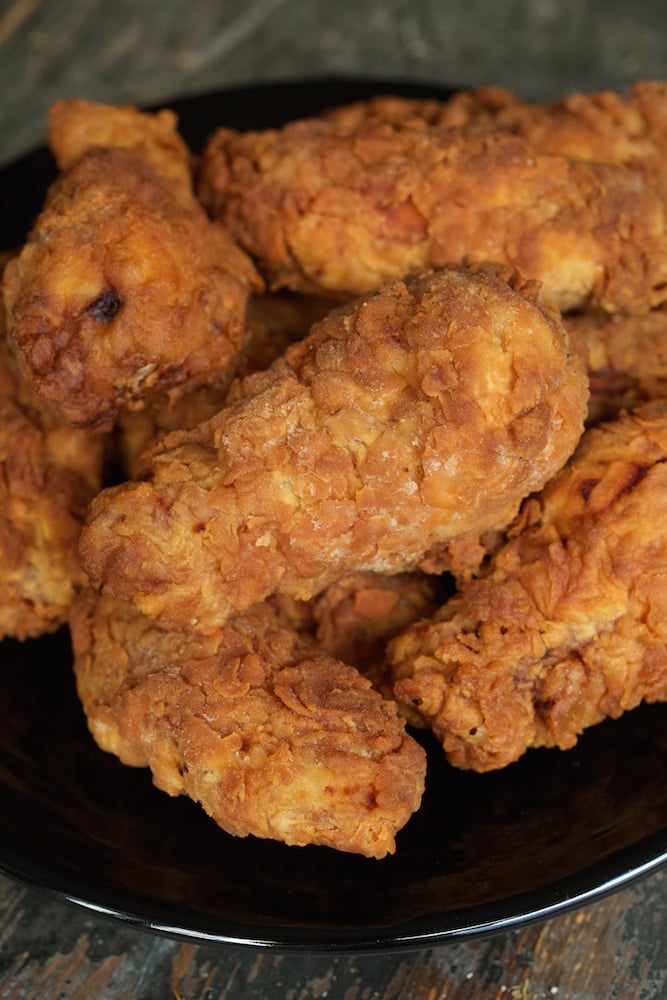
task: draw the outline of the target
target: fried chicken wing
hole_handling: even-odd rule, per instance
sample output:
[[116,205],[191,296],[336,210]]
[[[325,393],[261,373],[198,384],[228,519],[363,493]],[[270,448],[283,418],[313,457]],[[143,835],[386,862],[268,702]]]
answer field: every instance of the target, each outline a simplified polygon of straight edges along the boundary
[[[19,257],[7,267],[4,285],[10,339],[35,387],[73,424],[109,429],[118,412],[143,408],[157,394],[169,390],[173,396],[222,377],[243,342],[247,294],[260,283],[250,262],[221,226],[212,225],[194,197],[186,168],[187,152],[173,130],[173,116],[152,118],[141,113],[76,102],[57,105],[51,127],[52,142],[66,169],[51,188],[44,207]],[[90,137],[86,141],[86,121],[91,121]],[[116,145],[95,145],[103,140]]]
[[486,87],[459,91],[446,101],[381,96],[330,111],[327,117],[341,126],[358,127],[362,122],[373,120],[406,124],[416,127],[459,128],[473,125],[505,131],[521,136],[542,152],[566,156],[575,160],[645,167],[662,173],[667,144],[667,84],[663,81],[638,81],[627,95],[609,91],[592,94],[572,93],[547,104],[526,102],[502,87]]
[[185,794],[199,802],[216,823],[231,834],[276,839],[292,845],[319,844],[379,859],[395,849],[395,835],[419,805],[424,785],[425,754],[407,734],[393,704],[382,699],[355,669],[321,653],[314,644],[284,625],[268,606],[258,606],[206,638],[164,632],[128,605],[111,598],[88,595],[77,603],[71,622],[77,684],[91,732],[102,749],[116,754],[125,764],[150,767],[155,785],[171,795]]
[[75,594],[86,582],[77,554],[77,540],[88,502],[101,487],[103,450],[101,438],[89,432],[68,427],[55,418],[18,375],[6,343],[3,316],[0,307],[0,639],[10,636],[21,640],[55,630],[65,622]]
[[206,632],[277,590],[306,600],[349,572],[369,570],[391,575],[416,568],[433,547],[466,542],[514,517],[522,498],[545,483],[572,453],[581,433],[589,393],[583,363],[570,352],[567,336],[557,316],[536,305],[537,285],[489,264],[476,270],[450,269],[388,283],[380,291],[326,317],[265,372],[248,377],[242,398],[193,431],[172,434],[153,458],[151,480],[109,488],[94,500],[79,551],[93,583],[115,596],[127,599],[168,627],[189,627]]
[[638,706],[639,702],[667,700],[667,403],[663,399],[586,432],[572,462],[525,506],[515,534],[495,556],[487,573],[445,604],[433,620],[412,626],[389,646],[394,695],[407,712],[432,728],[453,765],[484,771],[508,765],[531,747],[571,748],[584,728]]
[[617,165],[583,162],[540,152],[527,140],[502,129],[415,127],[408,123],[367,119],[351,125],[322,117],[293,123],[280,130],[239,134],[223,128],[210,138],[202,158],[198,190],[211,215],[222,222],[254,259],[272,287],[350,295],[366,293],[388,278],[397,278],[425,267],[491,259],[508,264],[543,283],[545,295],[563,311],[581,308],[589,302],[609,311],[644,311],[667,298],[667,218],[664,191],[653,174]]

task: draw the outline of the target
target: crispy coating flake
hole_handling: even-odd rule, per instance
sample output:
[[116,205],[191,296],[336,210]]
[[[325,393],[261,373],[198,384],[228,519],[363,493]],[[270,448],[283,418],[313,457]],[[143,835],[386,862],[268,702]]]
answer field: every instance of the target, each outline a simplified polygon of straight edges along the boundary
[[315,646],[284,625],[268,606],[259,606],[207,638],[164,632],[130,606],[110,598],[87,595],[75,606],[71,622],[77,684],[92,734],[100,746],[130,765],[150,767],[155,784],[170,795],[186,794],[198,802],[221,827],[233,835],[272,838],[293,845],[318,844],[379,859],[395,850],[395,835],[418,807],[424,786],[425,754],[407,734],[393,704],[385,701],[355,669],[322,654]]
[[468,261],[493,260],[506,263],[543,282],[545,295],[565,312],[591,302],[607,310],[644,311],[667,297],[667,211],[661,185],[648,173],[617,165],[582,162],[538,151],[525,139],[508,131],[473,127],[449,129],[370,119],[350,124],[322,118],[295,122],[279,130],[238,134],[222,128],[209,139],[201,164],[198,192],[214,218],[219,219],[252,255],[272,286],[350,295],[367,292],[388,278],[399,277],[427,266],[436,267]]
[[0,310],[0,639],[9,636],[23,640],[54,630],[65,622],[75,593],[87,582],[76,555],[78,538],[88,501],[101,488],[102,468],[102,439],[93,433],[65,426],[19,377],[4,336],[4,320]]
[[572,747],[584,728],[637,706],[640,702],[667,700],[667,401],[650,403],[631,414],[587,431],[572,462],[536,497],[526,503],[515,535],[493,559],[488,573],[446,604],[432,621],[412,626],[389,646],[394,694],[400,704],[432,728],[453,765],[483,771],[501,767],[517,759],[528,747]]
[[[19,257],[6,270],[4,292],[10,338],[21,359],[23,368],[41,393],[73,424],[108,429],[119,411],[143,408],[157,393],[187,391],[222,376],[242,343],[247,295],[259,283],[251,263],[221,227],[212,225],[192,194],[190,178],[184,175],[184,153],[174,133],[167,133],[173,144],[163,141],[162,118],[146,129],[145,115],[125,109],[120,117],[118,109],[95,105],[89,107],[92,146],[86,150],[85,134],[86,106],[75,102],[56,107],[54,133],[62,144],[66,170],[52,186],[45,205]],[[68,135],[68,115],[71,110],[73,138]],[[94,145],[104,139],[117,145]]]
[[243,398],[191,432],[175,433],[154,457],[152,480],[106,490],[94,501],[79,551],[93,583],[115,596],[127,599],[168,627],[191,627],[205,632],[277,590],[306,600],[348,572],[369,570],[392,575],[415,568],[432,548],[471,539],[514,518],[522,497],[544,484],[572,453],[581,433],[589,390],[582,362],[570,353],[566,334],[557,316],[538,308],[535,285],[490,265],[477,270],[451,269],[390,283],[375,294],[323,319],[306,339],[292,346],[268,371],[247,378]]
[[328,117],[340,125],[357,128],[363,121],[374,120],[408,124],[414,127],[460,128],[474,125],[506,131],[521,136],[542,152],[566,156],[574,160],[592,161],[656,169],[662,174],[664,158],[667,148],[667,84],[663,81],[638,81],[626,95],[610,91],[592,94],[572,93],[547,104],[532,103],[521,99],[504,88],[488,87],[459,91],[446,101],[409,99],[393,96],[382,96],[330,111]]

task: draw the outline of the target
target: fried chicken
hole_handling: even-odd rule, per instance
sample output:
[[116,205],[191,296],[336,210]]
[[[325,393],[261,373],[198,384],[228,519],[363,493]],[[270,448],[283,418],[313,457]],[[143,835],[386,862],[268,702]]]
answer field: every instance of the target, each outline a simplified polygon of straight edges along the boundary
[[45,205],[19,257],[7,267],[4,285],[10,339],[36,389],[72,424],[109,430],[118,412],[144,408],[155,395],[168,390],[174,396],[222,377],[243,342],[247,294],[260,283],[249,260],[221,227],[210,223],[194,196],[186,167],[190,156],[175,132],[173,116],[163,113],[153,117],[132,111],[74,101],[55,106],[49,130],[53,149],[65,168],[50,190]]
[[611,316],[596,312],[567,316],[564,321],[572,337],[578,339],[586,349],[591,394],[587,422],[590,425],[614,418],[623,409],[630,410],[644,402],[660,398],[667,398],[667,310],[660,309],[639,315],[616,314]]
[[662,400],[587,431],[573,460],[539,495],[526,503],[515,534],[495,556],[487,573],[445,604],[432,621],[413,625],[389,646],[394,696],[407,712],[432,728],[452,765],[484,772],[516,761],[529,747],[572,747],[583,729],[646,702],[667,700],[667,401]]
[[416,568],[434,547],[469,548],[485,530],[510,522],[524,496],[543,485],[572,453],[582,431],[588,388],[583,363],[570,352],[567,336],[557,316],[536,305],[537,285],[489,264],[476,270],[448,269],[385,284],[381,290],[327,317],[266,371],[245,379],[243,398],[194,430],[170,435],[152,460],[152,479],[107,489],[94,500],[79,552],[94,585],[135,604],[167,627],[212,631],[227,619],[276,591],[307,600],[347,573],[368,570],[391,575]]
[[279,130],[239,134],[223,128],[211,137],[202,155],[198,192],[212,216],[222,222],[253,257],[270,286],[351,296],[369,291],[388,278],[398,278],[424,267],[483,260],[504,262],[543,282],[545,296],[565,312],[590,303],[608,311],[645,311],[667,299],[667,211],[663,188],[652,173],[617,165],[581,162],[537,151],[529,141],[508,131],[469,127],[450,129],[368,119],[350,125],[321,117],[292,123]]
[[[236,398],[240,390],[239,379],[255,371],[264,369],[292,343],[306,335],[312,324],[330,310],[331,302],[322,298],[285,293],[252,295],[247,304],[245,334],[242,346],[229,366],[227,379],[219,378],[213,383],[173,397],[168,393],[157,396],[143,411],[121,413],[117,419],[116,434],[119,463],[128,478],[136,479],[144,474],[150,461],[150,452],[168,432],[181,429],[192,429],[218,412],[229,399]],[[233,377],[237,380],[230,390]]]
[[451,579],[419,572],[403,573],[392,576],[371,572],[358,572],[344,576],[307,602],[279,593],[272,594],[267,601],[284,622],[294,630],[309,637],[322,652],[357,668],[386,697],[391,698],[391,693],[385,682],[386,662],[386,648],[389,640],[418,620],[432,615],[452,590]]
[[159,394],[143,410],[119,413],[114,430],[115,453],[117,460],[119,475],[131,479],[138,479],[144,476],[149,469],[151,452],[160,446],[162,439],[174,430],[189,429],[208,419],[221,409],[229,391],[230,380],[217,380],[212,384],[205,384],[189,391],[172,397],[169,393]]
[[187,200],[192,187],[193,156],[177,131],[177,115],[171,110],[166,108],[154,113],[142,112],[132,106],[117,106],[76,99],[55,101],[50,107],[48,121],[48,144],[54,155],[60,170],[68,170],[83,156],[94,148],[124,149],[130,151],[162,177],[172,180],[176,188]]
[[77,685],[92,734],[101,748],[115,754],[126,764],[150,767],[155,785],[171,795],[185,794],[198,801],[218,825],[233,835],[272,838],[293,845],[318,844],[379,859],[395,849],[395,835],[419,805],[424,785],[425,754],[407,733],[393,703],[385,701],[355,669],[321,653],[315,645],[285,626],[268,606],[258,606],[205,639],[162,630],[128,605],[108,597],[97,599],[89,594],[76,604],[71,622]]
[[364,121],[376,120],[420,127],[455,128],[474,126],[506,131],[523,137],[541,152],[565,156],[575,160],[637,166],[663,173],[663,164],[667,149],[667,84],[663,81],[641,81],[634,84],[627,95],[608,91],[592,94],[572,93],[555,101],[544,104],[525,101],[503,88],[487,87],[459,91],[446,101],[382,96],[332,110],[327,117],[341,126],[357,128]]
[[102,469],[102,441],[99,436],[63,425],[20,379],[6,344],[3,315],[0,307],[0,639],[10,636],[21,640],[55,630],[66,621],[70,606],[78,589],[87,582],[77,557],[77,540],[88,502],[101,487]]

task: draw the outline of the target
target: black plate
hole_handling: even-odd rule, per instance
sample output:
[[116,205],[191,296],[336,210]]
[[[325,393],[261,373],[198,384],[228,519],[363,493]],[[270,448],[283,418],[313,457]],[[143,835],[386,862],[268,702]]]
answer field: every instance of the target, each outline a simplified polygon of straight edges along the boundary
[[[289,848],[277,843],[227,837],[188,799],[172,800],[152,787],[148,773],[127,768],[93,746],[74,692],[68,634],[63,633],[22,644],[6,640],[0,647],[0,871],[80,906],[150,929],[193,940],[319,951],[350,951],[425,946],[513,927],[583,904],[657,868],[667,860],[667,712],[664,706],[645,707],[588,731],[572,752],[533,751],[504,771],[481,776],[448,769],[440,751],[424,736],[429,755],[428,788],[422,808],[399,836],[396,856],[379,862],[317,848]],[[262,128],[376,91],[427,93],[424,88],[390,84],[320,83],[250,88],[175,103],[186,136],[196,149],[216,123]],[[7,244],[19,242],[38,207],[54,167],[43,149],[0,171],[0,212]]]

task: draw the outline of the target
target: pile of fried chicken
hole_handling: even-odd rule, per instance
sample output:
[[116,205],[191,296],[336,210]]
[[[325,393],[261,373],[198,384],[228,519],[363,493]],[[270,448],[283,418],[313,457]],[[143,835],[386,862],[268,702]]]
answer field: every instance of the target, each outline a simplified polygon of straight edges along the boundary
[[77,688],[94,741],[129,765],[150,768],[155,784],[171,795],[188,794],[229,834],[322,845],[379,859],[395,850],[395,836],[421,804],[427,757],[408,727],[430,728],[453,766],[479,771],[505,767],[533,747],[571,748],[586,727],[667,695],[667,173],[667,83],[641,82],[627,94],[572,95],[549,105],[531,104],[495,87],[457,94],[445,101],[380,97],[260,133],[219,128],[195,157],[178,134],[176,116],[68,99],[51,108],[47,137],[60,171],[23,247],[3,254],[3,334],[0,346],[0,636],[26,640],[67,625],[71,633]]

